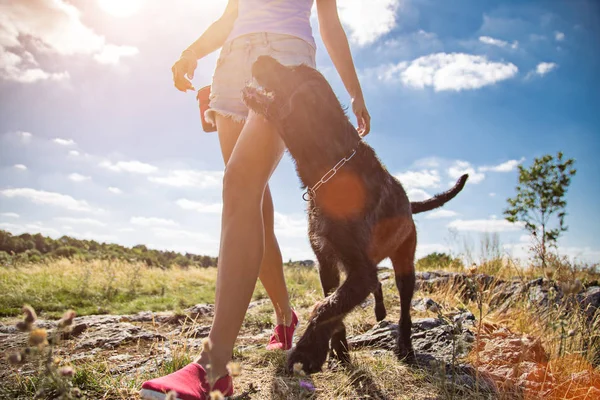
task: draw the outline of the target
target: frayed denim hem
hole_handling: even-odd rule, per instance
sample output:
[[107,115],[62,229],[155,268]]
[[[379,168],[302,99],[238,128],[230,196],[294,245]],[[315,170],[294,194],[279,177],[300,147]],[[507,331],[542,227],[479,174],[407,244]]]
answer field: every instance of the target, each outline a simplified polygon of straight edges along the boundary
[[230,119],[235,122],[239,122],[244,123],[248,117],[245,115],[241,115],[238,113],[227,110],[210,108],[205,111],[205,117],[206,121],[216,126],[216,114],[223,116]]

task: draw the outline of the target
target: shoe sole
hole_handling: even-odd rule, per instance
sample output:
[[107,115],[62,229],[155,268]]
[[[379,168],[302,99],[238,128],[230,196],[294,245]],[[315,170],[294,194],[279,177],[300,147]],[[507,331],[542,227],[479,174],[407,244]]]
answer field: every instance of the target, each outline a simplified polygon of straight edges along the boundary
[[[159,392],[147,389],[142,389],[139,393],[141,399],[146,400],[162,400],[166,399],[166,394]],[[181,400],[178,396],[175,400]]]
[[[140,396],[142,400],[162,400],[166,399],[166,395],[162,392],[160,392],[148,389],[141,389],[139,393]],[[176,400],[182,400],[181,398],[177,397],[176,396]],[[231,395],[227,396],[224,396],[227,400]]]

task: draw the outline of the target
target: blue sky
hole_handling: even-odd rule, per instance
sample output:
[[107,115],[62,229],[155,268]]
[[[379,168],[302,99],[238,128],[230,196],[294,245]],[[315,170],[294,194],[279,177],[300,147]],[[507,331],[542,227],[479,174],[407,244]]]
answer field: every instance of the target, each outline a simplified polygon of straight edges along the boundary
[[[0,137],[0,228],[16,233],[37,231],[57,238],[63,234],[131,245],[142,243],[157,248],[217,255],[219,242],[222,162],[216,135],[202,132],[194,94],[174,90],[169,69],[178,56],[224,9],[225,1],[173,0],[100,0],[96,1],[34,0],[25,2],[0,1]],[[599,77],[600,6],[594,1],[519,1],[347,0],[338,2],[372,119],[372,133],[366,138],[389,170],[401,180],[412,199],[419,200],[448,188],[463,171],[471,174],[470,182],[462,193],[441,211],[418,216],[419,257],[433,251],[462,251],[467,241],[476,249],[483,232],[497,232],[507,255],[524,256],[527,243],[523,230],[502,220],[502,211],[517,182],[517,164],[530,165],[535,157],[560,151],[575,159],[578,172],[568,194],[568,232],[560,241],[560,254],[589,261],[600,261],[600,218],[596,199],[600,196],[598,152],[600,148]],[[291,160],[286,155],[271,181],[277,215],[276,229],[285,259],[313,258],[306,236],[305,206]],[[318,35],[316,15],[312,19],[318,46],[317,63],[345,105],[349,100]],[[216,52],[200,61],[194,82],[196,88],[210,83]]]

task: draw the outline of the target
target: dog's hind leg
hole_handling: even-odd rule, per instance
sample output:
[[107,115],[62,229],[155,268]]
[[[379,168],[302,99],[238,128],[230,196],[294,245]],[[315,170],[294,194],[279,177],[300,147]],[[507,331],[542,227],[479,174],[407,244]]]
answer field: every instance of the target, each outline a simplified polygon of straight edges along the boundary
[[415,287],[415,277],[414,258],[416,247],[416,231],[413,227],[413,231],[409,236],[396,251],[396,252],[391,258],[394,269],[396,285],[398,289],[400,297],[401,309],[399,324],[399,333],[395,351],[396,354],[400,360],[405,359],[408,361],[414,361],[414,352],[412,347],[411,336],[412,323],[410,313],[411,303]]
[[379,322],[385,319],[386,315],[387,315],[383,299],[382,287],[381,282],[378,282],[378,284],[377,289],[373,292],[375,300],[375,312],[376,320]]
[[[348,313],[364,300],[375,290],[377,283],[376,267],[364,252],[347,251],[354,254],[345,254],[341,260],[349,273],[343,284],[334,292],[314,307],[307,328],[288,358],[288,370],[292,370],[294,364],[298,362],[302,363],[304,371],[308,373],[320,371],[326,359],[329,341],[336,332],[340,338],[335,340],[347,348],[345,341],[345,331],[340,331],[340,324],[347,313]],[[340,339],[343,334],[344,340]]]

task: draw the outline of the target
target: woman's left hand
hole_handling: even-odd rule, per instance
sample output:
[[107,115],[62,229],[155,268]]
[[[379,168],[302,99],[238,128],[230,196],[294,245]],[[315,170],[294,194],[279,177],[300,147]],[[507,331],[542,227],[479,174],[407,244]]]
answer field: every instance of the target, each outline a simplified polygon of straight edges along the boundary
[[352,110],[355,115],[357,119],[358,127],[358,132],[361,137],[365,136],[369,133],[370,129],[370,121],[371,117],[366,107],[363,95],[352,98]]

